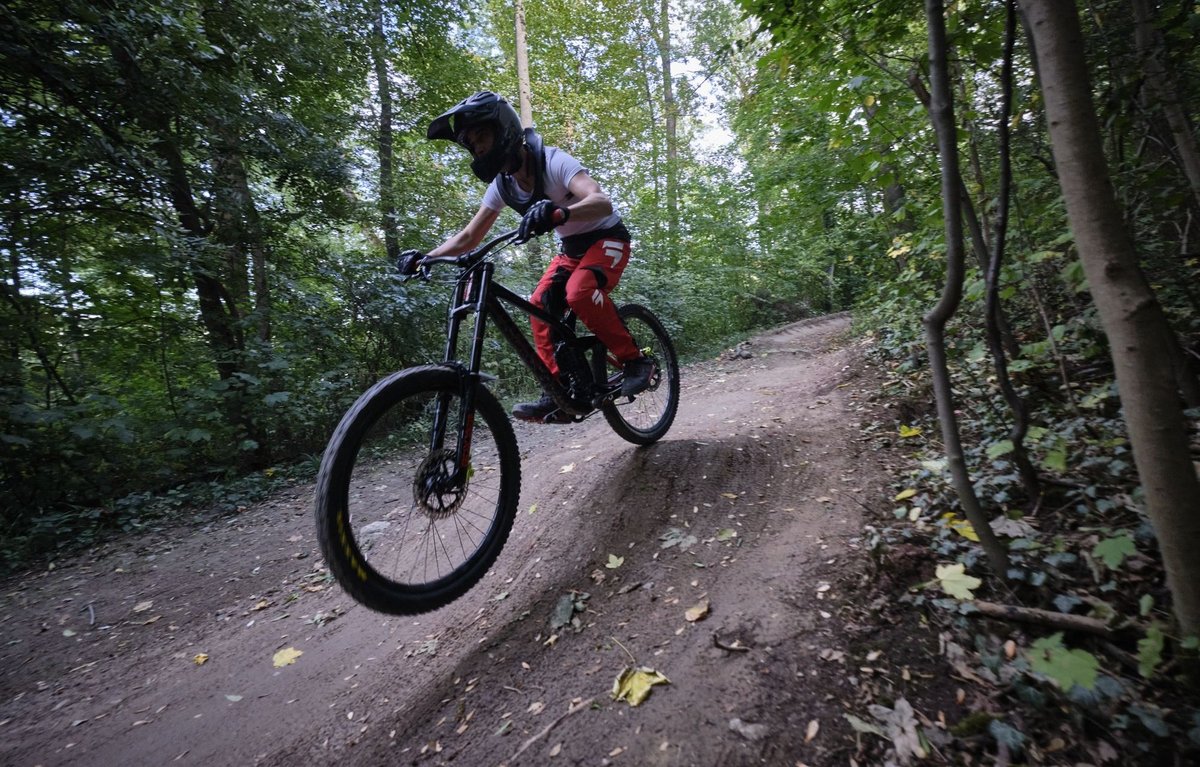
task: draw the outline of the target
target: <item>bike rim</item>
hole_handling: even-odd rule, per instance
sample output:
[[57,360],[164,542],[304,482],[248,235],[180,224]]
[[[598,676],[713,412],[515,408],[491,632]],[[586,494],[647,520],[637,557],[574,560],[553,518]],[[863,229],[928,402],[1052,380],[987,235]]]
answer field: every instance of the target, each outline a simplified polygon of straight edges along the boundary
[[[461,402],[457,394],[423,390],[390,405],[365,431],[347,486],[346,505],[351,538],[364,564],[397,589],[434,590],[455,580],[458,575],[482,555],[501,517],[502,495],[501,456],[497,438],[483,418],[474,418],[469,465],[461,479],[454,482]],[[441,397],[448,399],[445,438],[439,449],[430,448],[430,433]]]
[[633,430],[648,433],[654,431],[669,414],[672,396],[670,383],[674,372],[670,353],[652,327],[636,316],[626,316],[623,320],[643,354],[653,358],[656,364],[656,372],[648,389],[636,395],[632,400],[623,396],[617,396],[614,404],[621,419]]

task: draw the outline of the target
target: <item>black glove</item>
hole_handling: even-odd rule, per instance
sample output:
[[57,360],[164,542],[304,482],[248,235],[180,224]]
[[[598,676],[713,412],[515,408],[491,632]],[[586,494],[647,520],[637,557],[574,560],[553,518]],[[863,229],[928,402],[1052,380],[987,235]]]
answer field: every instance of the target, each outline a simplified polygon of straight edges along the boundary
[[397,260],[396,266],[397,270],[401,275],[410,276],[416,273],[418,266],[418,261],[426,256],[426,254],[416,249],[409,249],[401,252]]
[[567,221],[569,217],[569,212],[566,208],[559,206],[548,200],[541,200],[528,209],[519,225],[517,242],[522,243],[550,231],[555,227]]

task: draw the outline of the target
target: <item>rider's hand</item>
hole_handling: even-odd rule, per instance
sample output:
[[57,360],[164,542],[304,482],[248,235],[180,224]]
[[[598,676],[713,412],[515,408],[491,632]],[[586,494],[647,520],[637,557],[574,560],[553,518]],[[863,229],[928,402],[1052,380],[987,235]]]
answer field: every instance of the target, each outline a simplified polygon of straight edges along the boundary
[[410,276],[416,273],[418,266],[418,261],[426,256],[426,254],[416,249],[409,249],[401,252],[397,260],[396,266],[397,270],[401,275]]
[[524,242],[550,231],[555,227],[567,221],[569,217],[569,210],[548,200],[541,200],[530,207],[523,217],[519,227],[517,241]]

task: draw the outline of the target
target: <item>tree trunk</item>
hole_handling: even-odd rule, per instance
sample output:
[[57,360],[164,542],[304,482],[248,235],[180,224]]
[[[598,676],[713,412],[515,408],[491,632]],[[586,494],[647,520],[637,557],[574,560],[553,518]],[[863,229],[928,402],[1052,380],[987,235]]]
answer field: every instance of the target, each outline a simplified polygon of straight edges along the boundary
[[1200,546],[1199,483],[1190,457],[1186,424],[1170,364],[1173,335],[1162,309],[1140,269],[1132,240],[1126,229],[1107,170],[1085,59],[1079,18],[1074,4],[1057,0],[1019,0],[1029,19],[1037,50],[1051,143],[1069,220],[1104,331],[1108,337],[1133,454],[1145,495],[1147,512],[1155,530],[1174,601],[1175,614],[1185,635],[1200,632],[1200,559],[1193,554]]
[[662,79],[666,153],[666,175],[665,188],[667,207],[667,246],[669,263],[677,266],[679,257],[678,162],[678,143],[677,130],[678,108],[673,86],[671,34],[668,0],[660,0],[657,20],[648,14],[652,34],[656,40],[659,52]]
[[[1200,212],[1200,151],[1191,122],[1179,99],[1175,78],[1165,63],[1167,55],[1165,42],[1154,24],[1153,11],[1149,0],[1132,0],[1135,22],[1135,40],[1143,72],[1147,98],[1143,99],[1148,112],[1152,113],[1155,106],[1161,107],[1175,152],[1174,158],[1178,163],[1190,187],[1197,212]],[[1197,374],[1197,367],[1186,354],[1181,343],[1177,341],[1174,346],[1173,363],[1180,388],[1189,407],[1200,406],[1200,381]]]
[[1200,150],[1188,116],[1180,101],[1174,76],[1165,62],[1166,56],[1165,42],[1154,24],[1153,11],[1150,0],[1132,0],[1135,23],[1135,39],[1144,77],[1144,83],[1157,105],[1161,107],[1172,137],[1180,166],[1190,186],[1198,211],[1200,211]]
[[387,41],[384,30],[384,12],[381,0],[377,0],[374,7],[374,13],[371,52],[377,82],[380,117],[378,140],[379,182],[379,204],[388,262],[394,264],[398,259],[400,252],[394,190],[393,125],[393,108],[389,70],[387,63]]
[[960,502],[985,551],[990,569],[1002,578],[1007,564],[1007,553],[993,532],[975,494],[966,465],[959,434],[945,351],[945,325],[956,310],[961,299],[964,267],[964,250],[962,236],[962,216],[958,187],[961,182],[956,141],[956,131],[946,65],[947,48],[942,0],[926,0],[926,12],[928,16],[931,94],[930,113],[937,134],[941,164],[941,181],[946,234],[947,275],[943,292],[938,304],[923,318],[925,329],[937,410],[953,484]]
[[997,381],[1012,414],[1012,425],[1010,431],[1013,461],[1016,465],[1031,508],[1037,508],[1041,495],[1039,478],[1023,443],[1029,427],[1028,408],[1012,382],[1001,334],[1001,311],[999,303],[999,281],[1006,246],[1008,217],[1012,180],[1009,134],[1009,119],[1012,97],[1012,64],[1016,21],[1013,0],[1007,0],[1007,19],[1001,81],[1002,97],[997,131],[1000,167],[1000,177],[996,209],[995,234],[986,277],[985,311],[987,338],[997,376]]
[[522,125],[527,128],[533,126],[531,99],[531,89],[526,36],[526,24],[524,4],[523,0],[515,0],[515,44],[516,66],[518,81],[518,91],[520,114]]

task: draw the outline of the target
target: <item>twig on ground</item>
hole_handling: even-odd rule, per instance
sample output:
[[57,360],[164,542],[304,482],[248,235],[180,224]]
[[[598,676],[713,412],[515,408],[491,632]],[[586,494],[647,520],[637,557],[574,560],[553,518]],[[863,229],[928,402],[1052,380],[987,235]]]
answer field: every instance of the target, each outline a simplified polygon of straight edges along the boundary
[[1042,609],[1000,604],[982,601],[973,601],[972,606],[982,615],[986,617],[1042,625],[1060,629],[1085,632],[1107,638],[1112,636],[1112,630],[1106,622],[1091,617],[1054,612]]
[[715,646],[723,650],[731,652],[749,652],[750,648],[745,646],[734,644],[733,645],[724,643],[719,639],[717,633],[712,633],[712,639]]
[[522,745],[504,764],[515,763],[518,758],[536,742],[545,737],[556,727],[568,717],[590,706],[594,702],[594,697],[582,701],[570,707],[567,712],[563,714],[556,719],[539,732],[526,740]]
[[631,661],[636,667],[637,664],[637,660],[629,650],[614,636],[609,636],[629,657]]

